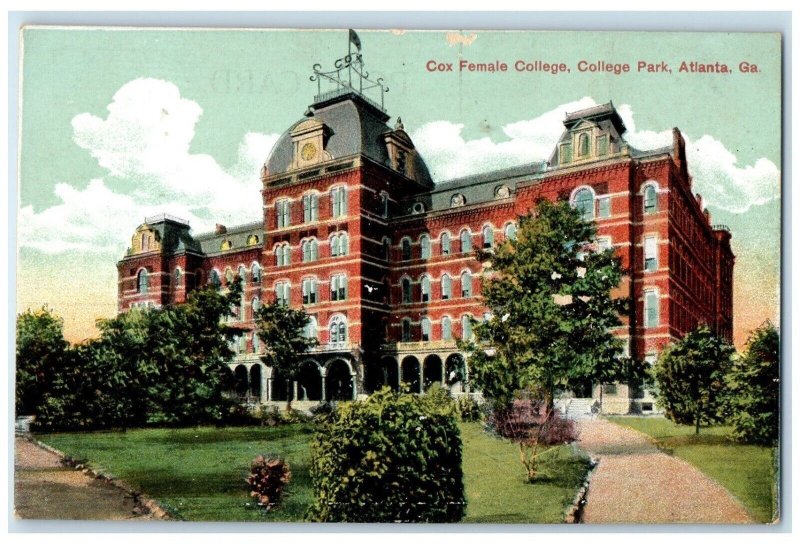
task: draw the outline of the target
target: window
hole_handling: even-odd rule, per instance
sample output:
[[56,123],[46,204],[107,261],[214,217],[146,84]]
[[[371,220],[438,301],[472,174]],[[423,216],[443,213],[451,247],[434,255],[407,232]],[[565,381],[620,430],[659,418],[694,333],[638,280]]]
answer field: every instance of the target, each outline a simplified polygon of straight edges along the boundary
[[603,390],[603,394],[612,395],[617,395],[617,384],[605,384],[602,386]]
[[331,319],[329,328],[330,338],[330,343],[345,343],[347,339],[347,327],[345,318],[340,315],[336,315]]
[[422,342],[426,342],[431,340],[431,321],[427,317],[422,318],[421,322]]
[[403,319],[402,324],[402,341],[407,342],[411,341],[411,323],[409,319]]
[[429,259],[431,256],[431,245],[430,238],[427,234],[423,234],[420,238],[420,243],[421,259]]
[[452,282],[451,278],[448,274],[444,274],[441,279],[441,296],[442,300],[447,300],[452,298]]
[[645,308],[645,328],[650,328],[657,327],[659,323],[659,303],[658,292],[654,290],[645,291],[645,299],[644,304]]
[[347,282],[346,275],[341,274],[331,276],[330,286],[331,294],[330,301],[342,301],[347,299]]
[[430,294],[431,292],[431,281],[429,276],[426,275],[421,278],[421,302],[428,302],[431,298]]
[[347,215],[346,188],[342,186],[341,187],[337,187],[331,190],[332,213],[332,217],[337,218]]
[[578,144],[579,151],[578,152],[579,156],[585,157],[589,155],[589,137],[587,133],[583,133],[579,135]]
[[560,152],[560,164],[564,164],[568,163],[572,161],[572,145],[568,143],[561,145]]
[[656,188],[652,185],[648,185],[644,191],[644,213],[648,214],[657,212],[657,195]]
[[406,154],[404,150],[398,149],[396,153],[396,158],[397,170],[402,173],[406,173]]
[[598,217],[603,218],[607,218],[611,216],[610,197],[604,197],[598,198]]
[[229,268],[227,268],[225,272],[225,276],[226,286],[230,286],[233,282],[234,280],[234,276],[233,271]]
[[605,156],[608,152],[608,144],[609,138],[607,134],[603,134],[597,138],[597,152],[599,156]]
[[318,336],[318,328],[317,321],[315,316],[310,316],[303,330],[303,337],[311,339],[316,339]]
[[402,260],[406,261],[411,259],[412,254],[411,243],[410,239],[404,238],[401,242],[401,248]]
[[402,290],[402,303],[412,303],[411,286],[411,282],[409,278],[403,278],[401,282]]
[[260,339],[257,333],[253,333],[252,336],[252,349],[253,353],[259,353],[260,351]]
[[257,263],[253,263],[251,267],[251,272],[252,282],[258,284],[261,280],[261,268],[259,264]]
[[460,237],[461,247],[461,252],[463,253],[472,252],[472,237],[471,233],[468,228],[461,231]]
[[504,232],[506,240],[516,240],[517,232],[517,228],[516,223],[508,223],[505,227]]
[[290,286],[288,282],[279,282],[275,284],[275,290],[276,300],[278,304],[286,306],[290,305]]
[[301,247],[302,254],[302,258],[303,262],[312,262],[318,260],[318,242],[314,239],[310,239],[302,242]]
[[175,287],[180,287],[182,282],[183,274],[180,268],[176,268],[174,273],[174,277]]
[[597,247],[600,252],[610,249],[612,246],[611,237],[602,237],[597,239]]
[[594,219],[594,196],[591,190],[586,188],[580,190],[575,194],[574,201],[574,205],[579,211],[583,220],[588,221]]
[[251,302],[251,306],[254,318],[258,312],[261,307],[261,303],[259,298],[258,297],[254,297]]
[[383,258],[385,261],[389,261],[391,257],[391,239],[384,237],[382,241],[383,254]]
[[288,266],[290,263],[290,247],[288,243],[283,243],[285,244],[278,245],[275,250],[276,260],[276,266]]
[[470,298],[472,295],[472,276],[470,272],[466,271],[461,274],[461,282],[462,298]]
[[138,274],[138,292],[142,294],[148,294],[148,275],[146,269],[141,269]]
[[452,340],[452,325],[451,318],[447,316],[442,318],[441,325],[441,340]]
[[277,228],[284,228],[290,226],[290,200],[280,200],[276,202]]
[[644,271],[654,271],[658,269],[657,248],[657,237],[649,236],[644,239]]
[[304,222],[307,223],[318,221],[319,201],[319,196],[315,193],[303,195],[303,200]]
[[243,295],[240,299],[240,306],[238,314],[239,320],[240,321],[246,321],[246,312],[248,304],[247,303]]
[[221,282],[218,271],[216,270],[212,270],[209,275],[209,284],[216,288],[218,288],[221,286]]
[[225,240],[221,243],[220,247],[220,251],[224,251],[232,249],[233,246],[231,241],[229,240]]
[[241,264],[238,268],[238,282],[242,285],[244,285],[245,280],[246,276],[246,268],[242,265]]
[[340,233],[332,236],[330,240],[331,254],[332,257],[336,257],[346,255],[348,252],[348,238],[346,233]]
[[385,218],[388,217],[389,207],[389,198],[387,194],[383,193],[380,196],[380,202],[381,216]]
[[310,278],[305,278],[302,283],[302,304],[315,304],[317,301],[317,283],[316,279]]
[[450,234],[446,232],[442,232],[440,239],[441,251],[441,255],[449,255],[451,252],[451,241]]
[[483,248],[486,249],[493,247],[494,243],[494,234],[493,229],[491,225],[487,225],[483,227],[482,233],[483,243]]
[[252,234],[250,235],[249,235],[246,242],[248,247],[249,246],[253,246],[258,244],[259,243],[259,239],[257,235],[253,234]]
[[462,339],[466,341],[471,340],[472,336],[472,328],[471,317],[468,313],[462,316]]

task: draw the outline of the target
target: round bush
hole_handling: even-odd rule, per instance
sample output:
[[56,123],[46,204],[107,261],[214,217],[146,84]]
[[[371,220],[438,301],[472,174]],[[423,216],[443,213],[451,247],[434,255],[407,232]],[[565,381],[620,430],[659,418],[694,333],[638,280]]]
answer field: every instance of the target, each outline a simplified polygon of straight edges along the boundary
[[312,444],[311,472],[315,498],[306,516],[309,520],[332,522],[458,522],[464,517],[466,506],[462,467],[462,444],[455,418],[421,396],[393,392],[386,388],[361,401],[340,404],[330,418],[316,431]]

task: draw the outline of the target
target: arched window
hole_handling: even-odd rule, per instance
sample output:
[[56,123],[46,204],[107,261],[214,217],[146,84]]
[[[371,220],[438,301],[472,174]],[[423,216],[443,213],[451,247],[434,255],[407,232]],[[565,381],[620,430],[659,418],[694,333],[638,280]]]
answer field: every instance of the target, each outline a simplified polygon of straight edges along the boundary
[[318,220],[319,196],[315,193],[303,195],[303,202],[304,222],[306,223],[313,222]]
[[468,271],[464,271],[461,276],[461,282],[462,298],[470,298],[472,295],[472,274]]
[[657,211],[657,195],[656,188],[652,185],[648,185],[644,191],[644,213],[648,214],[653,213]]
[[240,284],[244,285],[246,277],[246,269],[243,264],[238,267],[238,280]]
[[257,333],[254,332],[252,335],[252,349],[253,353],[257,353],[256,354],[260,352],[260,339]]
[[174,278],[175,286],[176,288],[181,286],[183,278],[183,274],[181,269],[180,268],[176,268],[174,272]]
[[445,273],[441,278],[441,296],[442,300],[447,300],[452,298],[452,281],[450,276]]
[[402,302],[407,304],[412,302],[411,285],[411,280],[406,277],[401,280],[402,292]]
[[330,240],[330,253],[332,257],[340,256],[340,243],[338,235],[333,235]]
[[440,237],[441,255],[451,255],[451,238],[449,232],[443,232]]
[[405,237],[401,242],[401,248],[402,260],[406,261],[411,259],[412,253],[411,240]]
[[470,314],[466,314],[462,316],[461,324],[462,326],[462,340],[472,340],[472,324],[471,320],[472,318]]
[[482,233],[483,243],[483,248],[486,249],[493,247],[494,243],[494,234],[493,229],[491,225],[487,225],[483,227]]
[[383,258],[385,261],[389,261],[391,257],[391,240],[385,236],[382,241],[383,253]]
[[219,274],[217,270],[215,269],[214,269],[210,272],[209,277],[209,284],[216,288],[218,288],[221,286],[221,282]]
[[148,275],[147,270],[143,269],[139,271],[137,281],[138,288],[138,292],[142,294],[148,294]]
[[261,303],[259,298],[258,297],[254,297],[251,302],[251,306],[254,320],[256,316],[261,307]]
[[506,225],[504,231],[505,238],[508,240],[516,240],[517,232],[517,228],[516,223],[511,222]]
[[248,246],[251,246],[256,245],[259,243],[259,239],[257,235],[253,234],[249,235],[246,242]]
[[589,155],[589,137],[587,133],[582,133],[579,137],[579,142],[578,146],[579,150],[579,155],[584,157]]
[[427,317],[423,317],[421,323],[422,341],[426,342],[431,340],[431,321]]
[[291,264],[291,248],[289,244],[288,243],[283,245],[282,250],[282,256],[283,266],[287,266]]
[[253,263],[251,267],[251,272],[252,282],[255,283],[259,283],[261,280],[261,268],[259,264],[257,263]]
[[238,313],[239,321],[246,321],[246,312],[248,304],[247,303],[243,295],[242,297],[241,295],[239,309]]
[[312,262],[318,260],[318,242],[314,239],[309,239],[302,242],[301,247],[302,252],[303,262]]
[[381,205],[380,203],[381,216],[385,218],[388,217],[389,205],[389,198],[386,193],[382,193],[380,196]]
[[452,340],[452,322],[450,317],[444,316],[441,321],[441,340]]
[[317,321],[315,316],[310,316],[303,330],[303,336],[310,339],[316,339],[318,336],[318,328]]
[[402,341],[407,342],[411,341],[411,323],[409,319],[402,319]]
[[347,341],[347,327],[345,318],[340,315],[336,315],[331,319],[329,328],[330,338],[330,343],[343,343]]
[[429,259],[431,256],[431,244],[429,235],[423,234],[420,238],[420,243],[421,259]]
[[330,301],[342,301],[347,299],[347,277],[343,274],[332,275],[330,282]]
[[230,286],[233,283],[234,279],[234,275],[233,271],[229,268],[227,268],[225,272],[225,276],[226,286]]
[[348,251],[348,238],[347,233],[342,232],[332,236],[330,241],[331,251],[331,256],[334,257],[340,256],[347,255]]
[[431,295],[431,281],[429,276],[425,275],[421,278],[421,302],[428,302],[431,298],[430,293]]
[[461,252],[463,253],[472,252],[472,235],[469,229],[465,229],[460,232]]
[[574,205],[579,211],[583,220],[588,221],[592,220],[594,217],[594,196],[591,190],[587,188],[583,188],[576,193],[574,199]]

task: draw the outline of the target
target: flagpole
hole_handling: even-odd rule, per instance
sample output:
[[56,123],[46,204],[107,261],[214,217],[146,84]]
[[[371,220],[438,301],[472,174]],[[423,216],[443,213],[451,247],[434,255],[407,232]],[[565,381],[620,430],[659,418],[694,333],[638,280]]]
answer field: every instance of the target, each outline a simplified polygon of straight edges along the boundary
[[352,55],[351,51],[352,45],[351,33],[353,32],[352,29],[348,29],[348,78],[350,87],[352,88]]

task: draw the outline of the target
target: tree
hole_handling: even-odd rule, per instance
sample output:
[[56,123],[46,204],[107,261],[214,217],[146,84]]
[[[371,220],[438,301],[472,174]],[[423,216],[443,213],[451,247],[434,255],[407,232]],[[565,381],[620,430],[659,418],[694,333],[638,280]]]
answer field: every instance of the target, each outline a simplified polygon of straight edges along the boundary
[[[266,348],[266,353],[262,358],[266,364],[290,382],[297,379],[301,366],[301,358],[308,350],[317,345],[317,340],[305,334],[305,329],[309,323],[311,317],[302,309],[293,309],[286,305],[274,301],[260,307],[255,317],[258,337],[263,341]],[[291,410],[292,395],[288,391],[287,398],[287,410]]]
[[34,414],[51,385],[53,375],[63,363],[69,346],[63,335],[63,320],[45,306],[38,310],[29,310],[17,316],[16,347],[15,406],[17,415]]
[[548,406],[552,406],[554,390],[558,387],[581,389],[592,383],[605,383],[627,378],[625,362],[622,357],[622,342],[611,333],[611,329],[621,325],[620,316],[628,311],[627,300],[611,297],[611,291],[619,285],[623,273],[620,261],[611,249],[599,251],[595,243],[596,225],[581,219],[580,212],[565,202],[553,203],[542,199],[533,213],[520,218],[516,240],[509,240],[493,251],[480,253],[478,257],[488,265],[488,273],[483,282],[484,303],[491,309],[492,318],[474,326],[476,341],[464,346],[470,353],[470,372],[472,381],[500,407],[509,407],[519,391],[529,388],[541,390]]
[[775,444],[779,437],[779,404],[780,382],[779,331],[769,320],[752,332],[747,342],[747,351],[745,355],[734,362],[727,380],[728,393],[732,415],[730,421],[733,425],[733,437],[742,442],[769,445]]
[[689,333],[682,339],[668,346],[662,353],[653,369],[653,374],[658,386],[657,392],[659,405],[664,408],[667,417],[678,424],[695,424],[695,432],[699,434],[702,421],[713,423],[723,419],[722,411],[725,398],[725,376],[730,369],[732,356],[735,350],[729,343],[714,334],[707,325],[702,325]]

